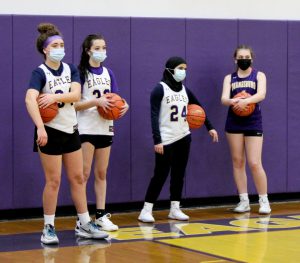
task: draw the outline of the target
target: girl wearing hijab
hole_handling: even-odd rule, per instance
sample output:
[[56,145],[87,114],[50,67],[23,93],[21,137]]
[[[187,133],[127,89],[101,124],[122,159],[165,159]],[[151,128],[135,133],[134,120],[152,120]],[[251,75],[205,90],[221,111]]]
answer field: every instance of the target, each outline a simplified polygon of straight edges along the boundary
[[[154,143],[155,161],[154,175],[151,180],[146,193],[144,206],[138,218],[142,222],[150,223],[155,221],[152,212],[153,206],[156,201],[167,178],[170,172],[171,179],[170,184],[170,194],[171,206],[168,218],[179,220],[188,220],[189,216],[183,213],[180,208],[180,204],[184,180],[185,171],[189,156],[191,138],[189,126],[186,120],[186,113],[188,104],[194,104],[201,105],[191,91],[186,88],[182,83],[186,76],[187,63],[182,57],[170,57],[166,63],[162,80],[152,91],[150,100],[151,106],[151,120]],[[214,142],[218,142],[218,133],[206,117],[205,125]]]

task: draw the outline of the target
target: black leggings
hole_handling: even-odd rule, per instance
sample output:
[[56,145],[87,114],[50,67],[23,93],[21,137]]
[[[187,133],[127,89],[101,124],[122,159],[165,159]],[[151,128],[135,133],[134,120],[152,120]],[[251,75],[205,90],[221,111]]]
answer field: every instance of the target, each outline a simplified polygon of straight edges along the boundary
[[189,135],[169,145],[164,146],[164,154],[162,155],[155,152],[155,162],[154,175],[151,180],[146,193],[145,202],[155,203],[168,176],[171,169],[170,177],[171,175],[170,186],[170,201],[180,201],[181,199],[184,180],[185,171],[187,164],[189,156],[190,147],[191,139],[191,135]]

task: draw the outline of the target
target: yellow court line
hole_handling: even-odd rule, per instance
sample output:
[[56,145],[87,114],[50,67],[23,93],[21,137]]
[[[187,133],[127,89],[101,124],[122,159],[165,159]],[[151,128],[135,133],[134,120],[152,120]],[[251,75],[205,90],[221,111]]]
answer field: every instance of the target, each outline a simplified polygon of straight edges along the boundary
[[300,238],[300,231],[298,228],[297,230],[279,231],[248,233],[231,234],[212,236],[208,236],[184,238],[171,239],[157,240],[160,242],[205,253],[212,255],[249,263],[259,263],[261,262],[266,263],[296,262],[300,262],[300,254],[299,250]]

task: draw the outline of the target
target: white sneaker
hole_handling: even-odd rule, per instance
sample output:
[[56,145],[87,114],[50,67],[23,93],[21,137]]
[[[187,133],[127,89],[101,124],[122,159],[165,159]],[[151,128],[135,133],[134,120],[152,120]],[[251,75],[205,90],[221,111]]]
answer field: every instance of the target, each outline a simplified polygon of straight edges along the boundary
[[95,220],[95,224],[100,227],[103,229],[101,230],[108,231],[114,231],[118,230],[118,226],[112,223],[112,221],[108,218],[111,218],[111,214],[109,213],[108,213],[103,216]]
[[100,228],[92,221],[91,221],[83,225],[76,223],[75,233],[78,237],[85,238],[99,239],[103,239],[108,237],[108,234],[105,232],[100,230]]
[[249,200],[243,200],[239,202],[237,206],[232,210],[237,213],[242,213],[250,211],[250,209]]
[[259,214],[268,214],[272,211],[271,210],[268,199],[262,199],[262,197],[259,201],[260,208],[259,209]]
[[183,221],[189,220],[189,216],[183,213],[180,209],[180,208],[175,208],[171,209],[169,214],[168,217],[169,219],[173,219]]
[[139,220],[145,223],[151,223],[155,222],[155,220],[152,214],[152,211],[146,210],[144,207],[141,211],[140,216],[139,214],[138,220]]
[[48,244],[58,244],[59,242],[54,226],[48,224],[44,226],[43,233],[41,237],[41,241],[42,243],[47,245]]
[[155,220],[152,214],[153,204],[154,203],[145,202],[144,205],[143,209],[142,209],[138,218],[138,220],[139,220],[145,223],[151,223],[155,222]]
[[171,201],[171,207],[170,212],[168,216],[169,219],[173,219],[183,221],[189,220],[189,216],[183,213],[180,208],[180,204],[179,201]]

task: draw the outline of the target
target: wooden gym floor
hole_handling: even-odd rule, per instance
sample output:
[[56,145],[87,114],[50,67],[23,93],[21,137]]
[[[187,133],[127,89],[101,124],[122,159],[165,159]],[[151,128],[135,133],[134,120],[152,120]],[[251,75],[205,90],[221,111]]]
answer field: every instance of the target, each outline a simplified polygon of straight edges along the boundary
[[10,221],[0,221],[0,263],[25,263],[29,262],[60,263],[114,263],[131,262],[154,263],[158,262],[175,263],[194,262],[201,263],[248,262],[258,263],[262,262],[281,263],[300,262],[300,202],[288,202],[286,203],[272,203],[272,214],[268,216],[262,216],[257,213],[258,205],[251,205],[251,213],[237,214],[231,212],[232,207],[203,208],[199,209],[184,209],[190,217],[190,222],[180,222],[167,219],[168,210],[155,211],[154,215],[156,220],[155,224],[145,224],[137,221],[138,212],[114,214],[112,220],[121,227],[119,231],[111,232],[108,240],[78,240],[74,235],[75,217],[56,218],[56,225],[57,233],[60,240],[59,246],[41,246],[40,241],[41,229],[43,223],[42,219]]

